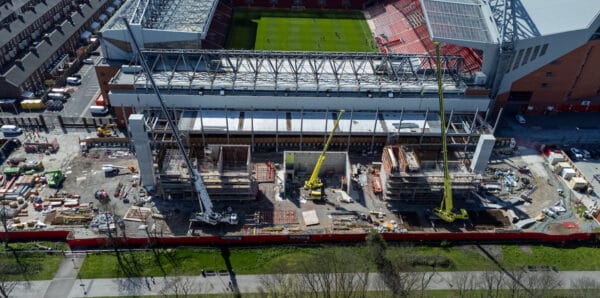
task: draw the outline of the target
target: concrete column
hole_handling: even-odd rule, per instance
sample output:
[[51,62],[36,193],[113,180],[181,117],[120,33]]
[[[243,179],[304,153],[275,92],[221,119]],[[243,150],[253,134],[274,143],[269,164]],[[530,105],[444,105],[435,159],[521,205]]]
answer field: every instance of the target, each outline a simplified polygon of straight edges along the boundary
[[496,139],[493,135],[489,134],[485,134],[480,136],[479,140],[472,159],[470,168],[472,172],[480,174],[484,172],[486,168],[494,147]]
[[139,172],[142,184],[148,191],[154,189],[156,182],[155,174],[153,166],[153,157],[148,134],[146,130],[144,118],[142,114],[131,114],[129,117],[129,123],[128,127],[133,145],[135,149],[135,154],[138,161]]

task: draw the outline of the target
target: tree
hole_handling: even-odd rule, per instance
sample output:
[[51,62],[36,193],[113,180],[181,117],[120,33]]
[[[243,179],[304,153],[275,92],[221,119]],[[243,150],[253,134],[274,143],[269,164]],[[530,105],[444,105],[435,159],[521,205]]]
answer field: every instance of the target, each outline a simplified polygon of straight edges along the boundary
[[[368,263],[349,248],[341,248],[335,251],[326,250],[307,257],[293,267],[287,264],[279,263],[275,265],[276,270],[274,274],[263,276],[260,281],[261,285],[260,292],[269,297],[304,297],[308,296],[317,297],[365,297],[368,289]],[[296,274],[289,274],[294,271],[300,271]]]
[[486,296],[491,298],[492,297],[500,297],[501,292],[500,291],[504,282],[504,273],[501,271],[483,271],[479,276],[479,282],[484,288],[487,294]]
[[528,274],[525,280],[525,285],[530,291],[532,297],[549,297],[554,290],[562,287],[563,283],[557,273],[552,271],[544,271],[542,272],[533,272]]
[[384,239],[377,231],[373,230],[367,237],[367,242],[372,259],[376,266],[386,287],[394,297],[407,297],[417,288],[420,280],[427,285],[433,276],[427,277],[416,273],[411,260],[414,256],[407,247],[406,252],[401,254],[399,258],[392,261],[387,255],[387,245]]
[[510,297],[517,297],[522,296],[521,293],[525,292],[529,292],[529,289],[525,288],[523,283],[526,276],[526,271],[521,268],[514,268],[506,271],[507,276],[503,280],[504,288],[508,289]]
[[571,286],[572,292],[575,297],[593,297],[598,294],[598,290],[600,289],[600,282],[596,279],[588,277],[582,277],[571,281]]
[[183,276],[178,275],[170,278],[165,282],[163,288],[158,292],[164,297],[177,297],[175,298],[184,297],[189,297],[196,294],[201,294],[200,289],[196,287],[193,281],[189,277]]
[[9,240],[8,219],[10,218],[7,213],[7,209],[3,204],[0,208],[0,220],[2,224],[4,231],[4,238],[3,236],[5,250],[9,248]]
[[475,288],[476,281],[476,277],[470,272],[455,272],[451,278],[451,283],[458,292],[459,297],[467,297],[468,293]]

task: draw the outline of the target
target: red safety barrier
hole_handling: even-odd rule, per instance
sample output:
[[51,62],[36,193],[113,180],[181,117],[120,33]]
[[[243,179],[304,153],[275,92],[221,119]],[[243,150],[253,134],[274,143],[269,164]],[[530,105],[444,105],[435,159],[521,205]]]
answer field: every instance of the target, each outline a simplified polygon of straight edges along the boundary
[[4,241],[8,235],[9,241],[19,241],[54,240],[65,241],[69,235],[70,231],[56,230],[58,231],[16,231],[7,233],[5,232],[0,232],[0,239]]

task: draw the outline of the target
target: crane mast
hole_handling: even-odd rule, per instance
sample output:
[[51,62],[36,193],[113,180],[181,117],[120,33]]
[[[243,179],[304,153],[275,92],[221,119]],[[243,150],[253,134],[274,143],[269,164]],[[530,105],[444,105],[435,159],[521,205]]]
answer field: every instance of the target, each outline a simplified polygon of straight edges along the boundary
[[196,222],[202,222],[215,225],[221,222],[237,225],[237,213],[225,214],[217,213],[213,211],[213,205],[199,172],[194,166],[189,157],[181,139],[179,131],[166,107],[165,103],[152,75],[145,59],[143,56],[126,18],[122,17],[122,21],[124,22],[135,49],[140,59],[141,65],[146,73],[160,104],[161,110],[165,116],[170,129],[175,137],[177,146],[184,160],[200,205],[200,212],[192,215],[189,221]]
[[318,175],[326,156],[327,151],[334,134],[337,129],[342,116],[345,112],[345,110],[340,110],[338,116],[332,129],[329,135],[325,145],[321,154],[320,155],[309,179],[305,181],[305,189],[311,191],[311,195],[314,196],[321,197],[321,192],[314,191],[317,189],[320,189],[323,185],[322,181],[319,179]]
[[436,57],[437,77],[439,101],[441,128],[442,150],[443,159],[444,177],[443,198],[439,208],[434,208],[434,213],[441,219],[447,222],[452,222],[458,219],[468,220],[468,215],[465,209],[460,209],[460,213],[454,213],[453,208],[452,186],[451,179],[448,168],[448,160],[447,141],[444,104],[442,80],[442,74],[440,52],[440,42],[434,42],[436,49]]

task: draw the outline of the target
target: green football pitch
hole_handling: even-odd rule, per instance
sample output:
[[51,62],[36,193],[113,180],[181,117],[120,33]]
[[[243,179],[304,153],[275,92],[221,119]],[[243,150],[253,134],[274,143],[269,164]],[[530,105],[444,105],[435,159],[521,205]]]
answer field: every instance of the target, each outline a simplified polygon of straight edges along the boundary
[[226,48],[233,49],[273,50],[286,51],[328,51],[351,52],[370,52],[377,51],[375,43],[372,39],[368,25],[362,13],[358,11],[309,11],[293,12],[286,10],[240,9],[234,9],[232,24],[226,41]]

